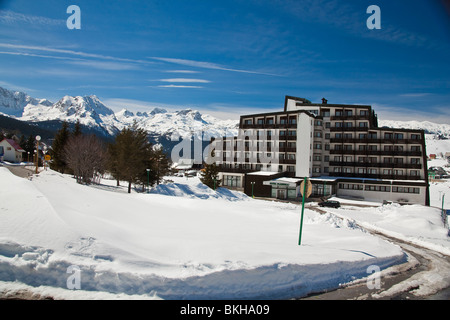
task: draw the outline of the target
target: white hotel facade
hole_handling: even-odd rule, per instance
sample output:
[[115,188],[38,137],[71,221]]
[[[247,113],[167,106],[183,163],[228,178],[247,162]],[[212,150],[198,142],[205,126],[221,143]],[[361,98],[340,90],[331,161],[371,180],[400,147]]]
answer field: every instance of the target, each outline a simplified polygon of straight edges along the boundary
[[378,127],[376,114],[369,105],[354,105],[328,104],[326,99],[322,99],[322,103],[311,103],[308,99],[286,96],[283,111],[267,113],[244,115],[240,117],[239,133],[238,137],[226,137],[214,140],[212,144],[215,151],[216,164],[220,167],[220,177],[224,186],[241,190],[250,195],[287,199],[296,199],[300,197],[299,186],[304,177],[308,177],[313,185],[313,197],[327,197],[331,195],[373,201],[388,201],[429,205],[429,193],[427,165],[424,134],[423,130],[415,130]]

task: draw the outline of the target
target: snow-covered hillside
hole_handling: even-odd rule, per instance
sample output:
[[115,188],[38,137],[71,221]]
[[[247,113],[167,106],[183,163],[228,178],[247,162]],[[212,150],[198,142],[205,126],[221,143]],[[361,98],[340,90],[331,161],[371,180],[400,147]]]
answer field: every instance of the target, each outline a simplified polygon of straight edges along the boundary
[[170,139],[173,135],[183,137],[187,137],[204,134],[203,139],[208,140],[212,137],[223,137],[237,134],[237,122],[233,120],[220,120],[208,115],[202,115],[199,111],[190,109],[170,112],[162,108],[155,108],[151,111],[134,113],[125,108],[116,113],[104,104],[95,95],[80,97],[65,96],[56,103],[52,103],[47,100],[34,99],[22,92],[14,92],[0,87],[0,113],[25,121],[37,122],[51,120],[60,120],[74,123],[78,120],[82,124],[91,128],[99,128],[111,135],[124,128],[136,122],[139,127],[145,129],[151,135],[165,136]]

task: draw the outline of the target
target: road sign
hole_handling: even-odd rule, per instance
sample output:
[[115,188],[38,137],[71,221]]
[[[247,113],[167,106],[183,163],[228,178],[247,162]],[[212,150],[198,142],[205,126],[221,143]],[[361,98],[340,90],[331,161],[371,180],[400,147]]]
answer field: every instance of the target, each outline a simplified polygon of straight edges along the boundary
[[45,155],[44,159],[46,160],[44,161],[50,161],[51,160],[51,156],[49,155]]
[[[312,184],[310,180],[308,179],[307,179],[301,183],[300,187],[300,191],[302,195],[302,197],[308,198],[311,194],[312,192]],[[304,186],[306,180],[306,194],[304,197],[305,184]]]

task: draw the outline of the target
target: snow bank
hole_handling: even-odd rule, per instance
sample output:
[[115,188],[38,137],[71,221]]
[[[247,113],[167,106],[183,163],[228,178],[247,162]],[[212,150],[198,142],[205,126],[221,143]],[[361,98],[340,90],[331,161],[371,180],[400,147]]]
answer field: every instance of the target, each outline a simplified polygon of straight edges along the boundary
[[76,264],[81,270],[81,290],[100,293],[88,297],[109,299],[113,293],[117,298],[132,297],[174,299],[269,299],[299,297],[315,291],[334,288],[343,283],[367,276],[367,266],[375,264],[382,269],[405,261],[405,256],[399,247],[371,235],[345,220],[306,209],[301,246],[297,245],[300,214],[300,207],[293,204],[254,200],[242,194],[224,189],[212,190],[199,183],[199,179],[179,180],[172,184],[158,186],[150,194],[117,192],[121,188],[105,186],[85,186],[76,184],[73,178],[50,170],[41,173],[31,181],[14,176],[5,168],[0,168],[0,289],[4,291],[18,284],[47,292],[54,288],[53,297],[75,297],[61,293],[66,291],[69,267]]
[[162,184],[155,187],[149,192],[152,194],[157,194],[170,196],[185,197],[203,199],[211,199],[209,198],[222,199],[232,201],[238,201],[249,200],[248,196],[241,192],[237,192],[224,188],[217,188],[217,190],[214,190],[202,183],[187,184],[179,183],[169,183],[167,184]]

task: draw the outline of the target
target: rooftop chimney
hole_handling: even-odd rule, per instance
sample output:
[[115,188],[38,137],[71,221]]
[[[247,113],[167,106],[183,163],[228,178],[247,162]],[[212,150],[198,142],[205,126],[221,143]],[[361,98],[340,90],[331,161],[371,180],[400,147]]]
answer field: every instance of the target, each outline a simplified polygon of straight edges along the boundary
[[327,99],[323,98],[322,99],[322,104],[327,104]]

